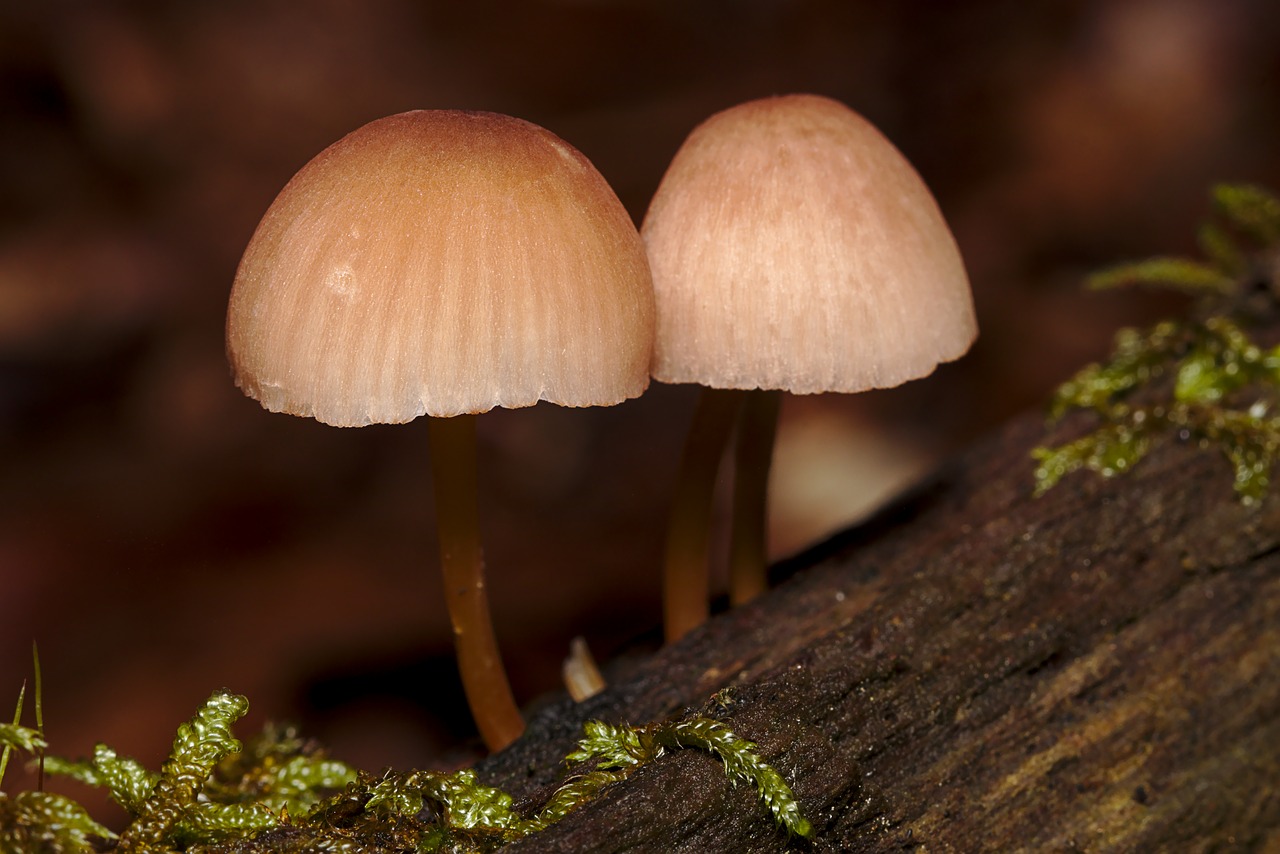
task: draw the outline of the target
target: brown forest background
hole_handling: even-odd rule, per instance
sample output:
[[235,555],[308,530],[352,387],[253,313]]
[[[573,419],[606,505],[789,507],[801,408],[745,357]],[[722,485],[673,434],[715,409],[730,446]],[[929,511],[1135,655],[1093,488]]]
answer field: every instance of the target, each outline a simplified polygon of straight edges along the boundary
[[[253,708],[245,733],[267,718],[294,718],[361,767],[435,765],[463,756],[470,731],[454,673],[447,618],[438,597],[424,424],[342,430],[265,412],[233,388],[223,356],[222,321],[236,262],[260,215],[293,172],[327,144],[370,119],[411,108],[452,107],[509,112],[550,128],[589,155],[639,221],[668,161],[689,129],[712,112],[758,95],[809,90],[842,99],[876,123],[919,168],[953,226],[973,279],[982,337],[971,355],[917,384],[853,397],[790,398],[785,404],[774,488],[774,552],[784,554],[859,516],[943,457],[1014,413],[1041,404],[1052,385],[1107,348],[1114,329],[1180,308],[1152,294],[1082,294],[1081,274],[1113,260],[1191,250],[1209,184],[1222,179],[1280,185],[1280,6],[1269,0],[1096,0],[1089,2],[860,3],[849,0],[476,0],[472,2],[5,2],[0,2],[0,709],[30,673],[30,641],[41,643],[46,728],[56,753],[85,755],[98,739],[155,767],[176,725],[218,686],[249,695]],[[522,702],[554,690],[569,638],[582,633],[602,659],[656,625],[663,516],[693,398],[688,389],[656,386],[645,397],[611,409],[572,411],[543,406],[481,418],[484,519],[493,597],[508,666]]]

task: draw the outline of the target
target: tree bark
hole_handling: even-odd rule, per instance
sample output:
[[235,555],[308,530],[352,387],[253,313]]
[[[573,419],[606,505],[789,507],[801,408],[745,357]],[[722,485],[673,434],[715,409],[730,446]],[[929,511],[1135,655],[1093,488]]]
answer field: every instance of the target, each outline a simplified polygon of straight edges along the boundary
[[1280,496],[1246,507],[1231,492],[1232,471],[1220,453],[1169,437],[1124,477],[1072,474],[1041,498],[1033,498],[1031,448],[1087,430],[1090,416],[1073,417],[1049,434],[1041,417],[1031,413],[978,446],[865,524],[773,569],[777,585],[769,594],[720,616],[649,658],[615,667],[607,691],[581,704],[556,702],[533,717],[522,740],[477,767],[483,781],[510,790],[527,807],[537,807],[563,773],[560,763],[589,719],[640,724],[699,708],[758,745],[760,754],[789,780],[817,833],[812,841],[786,838],[748,787],[731,787],[716,759],[692,750],[665,755],[544,832],[503,849],[510,852],[993,851],[1280,850]]

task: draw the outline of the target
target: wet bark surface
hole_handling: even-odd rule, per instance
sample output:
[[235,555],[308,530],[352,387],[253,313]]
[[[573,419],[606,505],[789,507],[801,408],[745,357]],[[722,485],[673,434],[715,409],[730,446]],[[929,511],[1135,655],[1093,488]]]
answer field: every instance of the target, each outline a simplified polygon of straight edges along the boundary
[[1280,843],[1280,496],[1246,507],[1232,495],[1230,468],[1220,453],[1169,437],[1123,478],[1072,475],[1041,498],[1033,498],[1031,448],[1090,429],[1089,417],[1070,419],[1051,434],[1033,413],[1009,425],[868,522],[774,569],[777,585],[766,597],[715,618],[677,643],[647,658],[615,667],[607,691],[579,705],[565,700],[542,709],[518,744],[478,766],[482,778],[536,807],[564,773],[561,763],[589,718],[640,724],[697,710],[726,722],[790,781],[816,831],[813,841],[786,838],[748,787],[731,787],[715,759],[691,750],[666,755],[538,836],[507,846],[511,852],[1010,850],[1258,850]]

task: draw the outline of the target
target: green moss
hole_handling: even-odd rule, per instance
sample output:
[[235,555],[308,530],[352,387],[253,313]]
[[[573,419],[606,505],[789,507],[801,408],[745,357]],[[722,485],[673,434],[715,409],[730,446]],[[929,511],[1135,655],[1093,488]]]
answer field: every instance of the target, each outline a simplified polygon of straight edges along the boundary
[[[546,828],[673,749],[692,748],[709,752],[722,762],[731,781],[754,785],[766,809],[788,833],[809,837],[813,830],[783,778],[757,755],[755,747],[712,718],[696,717],[635,727],[591,722],[569,762],[569,775],[540,811],[528,816],[516,810],[509,794],[481,783],[473,771],[365,774],[331,759],[291,728],[270,726],[243,746],[230,729],[249,707],[244,697],[222,691],[214,693],[192,719],[180,726],[169,757],[156,773],[100,744],[91,759],[75,762],[48,757],[46,770],[106,789],[133,819],[117,840],[71,799],[43,792],[24,792],[12,797],[0,793],[0,852],[38,851],[73,854],[112,849],[133,854],[320,851],[343,852],[487,852]],[[19,726],[20,706],[13,725],[0,726],[0,743],[29,752],[42,749],[37,732]]]
[[[586,736],[566,761],[583,763],[595,761],[597,770],[626,776],[644,763],[655,761],[668,749],[697,748],[716,756],[723,764],[731,782],[752,784],[778,824],[789,833],[805,837],[812,836],[812,824],[800,814],[799,806],[790,788],[776,771],[758,756],[755,745],[738,737],[723,724],[713,719],[699,716],[684,720],[664,722],[643,727],[615,726],[596,721],[585,724]],[[596,785],[606,785],[611,781],[601,776]]]
[[1233,487],[1243,503],[1254,503],[1266,495],[1280,442],[1280,419],[1272,414],[1280,400],[1280,347],[1264,348],[1255,343],[1246,328],[1259,317],[1273,313],[1280,290],[1280,201],[1264,190],[1251,186],[1223,185],[1214,189],[1212,215],[1200,232],[1200,244],[1207,260],[1157,258],[1110,268],[1092,276],[1088,283],[1095,288],[1148,285],[1172,288],[1195,296],[1200,300],[1191,319],[1163,322],[1147,330],[1122,329],[1108,361],[1085,367],[1058,389],[1050,405],[1051,422],[1079,409],[1094,411],[1099,423],[1090,433],[1062,445],[1034,449],[1036,493],[1041,495],[1067,475],[1084,468],[1109,477],[1132,470],[1159,438],[1173,436],[1218,448],[1234,470]]
[[[48,854],[78,854],[95,850],[93,840],[114,837],[109,830],[95,822],[79,804],[67,797],[42,791],[25,791],[12,796],[0,791],[0,852],[16,854],[39,851]],[[42,736],[42,718],[38,656],[36,656],[36,691],[37,729],[21,726],[25,697],[25,684],[20,689],[12,724],[0,724],[0,784],[14,749],[42,756],[46,744]]]
[[276,818],[267,804],[241,797],[215,781],[215,771],[221,762],[241,751],[241,743],[231,735],[231,725],[248,710],[247,699],[227,692],[217,692],[205,703],[194,718],[180,726],[172,750],[159,773],[152,773],[130,758],[120,756],[103,744],[96,747],[92,760],[71,763],[50,757],[46,768],[50,773],[70,776],[87,784],[103,787],[134,819],[119,840],[119,852],[165,851],[181,847],[191,841],[240,835],[275,825]]
[[0,784],[3,784],[3,777],[13,750],[18,750],[33,753],[44,749],[47,745],[37,729],[21,726],[21,720],[25,696],[25,683],[20,690],[12,724],[0,724],[0,775]]
[[703,749],[722,760],[731,781],[753,784],[766,808],[788,833],[810,837],[814,828],[802,815],[794,795],[780,775],[757,755],[754,745],[736,736],[723,724],[703,716],[636,727],[588,721],[580,745],[565,760],[572,767],[565,783],[557,788],[540,811],[527,817],[515,810],[510,795],[479,783],[474,773],[466,770],[448,774],[419,770],[406,775],[388,772],[377,778],[363,776],[335,800],[323,804],[303,825],[365,838],[369,833],[371,820],[379,822],[389,850],[486,852],[543,830],[600,795],[608,787],[624,782],[635,770],[677,748]]
[[30,851],[45,854],[80,854],[96,851],[95,840],[112,838],[113,834],[106,828],[96,823],[80,805],[68,797],[41,791],[25,791],[12,796],[0,792],[0,852],[7,854],[25,854]]

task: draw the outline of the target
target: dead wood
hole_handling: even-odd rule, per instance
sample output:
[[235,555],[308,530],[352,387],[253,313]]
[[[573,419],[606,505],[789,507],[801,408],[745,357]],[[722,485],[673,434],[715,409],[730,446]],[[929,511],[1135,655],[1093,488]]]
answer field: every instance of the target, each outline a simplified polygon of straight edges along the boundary
[[[1277,850],[1280,839],[1280,495],[1246,508],[1232,494],[1230,468],[1218,452],[1169,438],[1128,475],[1109,480],[1078,473],[1036,500],[1028,451],[1049,439],[1042,418],[1031,413],[981,444],[867,523],[775,569],[777,589],[746,607],[719,616],[678,643],[614,674],[610,689],[585,703],[559,702],[537,714],[521,742],[478,766],[482,777],[535,806],[563,774],[559,759],[571,748],[587,718],[641,723],[699,709],[726,722],[790,780],[817,832],[813,841],[786,839],[751,792],[730,786],[716,760],[692,750],[666,756],[545,832],[504,848],[512,852],[979,851]],[[1089,424],[1083,416],[1058,428],[1058,440]]]

